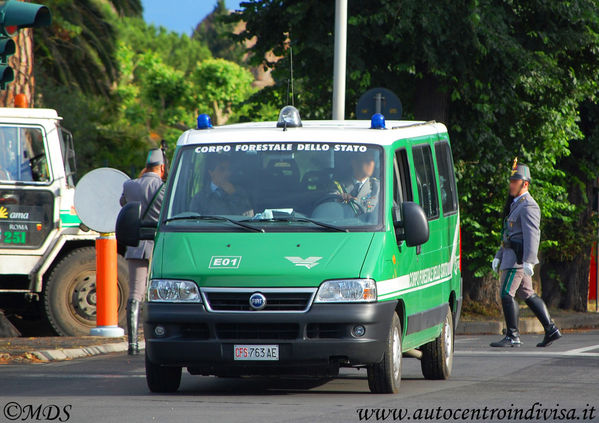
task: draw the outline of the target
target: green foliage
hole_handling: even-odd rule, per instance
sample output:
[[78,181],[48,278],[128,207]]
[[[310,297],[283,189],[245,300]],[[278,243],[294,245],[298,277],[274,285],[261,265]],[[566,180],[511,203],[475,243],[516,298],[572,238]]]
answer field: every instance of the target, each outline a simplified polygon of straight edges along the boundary
[[51,26],[35,29],[34,34],[36,73],[57,84],[71,86],[87,94],[96,94],[108,95],[112,83],[117,76],[118,68],[115,57],[117,35],[114,25],[122,16],[140,16],[142,9],[140,0],[48,0],[43,3],[52,10],[53,21]]
[[[90,68],[68,69],[75,76],[64,75],[68,83],[57,83],[55,75],[43,66],[38,69],[38,90],[41,106],[57,109],[64,118],[64,125],[74,133],[80,173],[101,166],[117,167],[133,176],[142,168],[146,149],[157,147],[161,139],[165,139],[172,150],[182,131],[194,126],[199,112],[209,112],[217,124],[237,120],[242,116],[252,116],[262,110],[250,107],[244,102],[256,91],[252,88],[253,76],[249,71],[232,62],[222,59],[212,59],[210,51],[202,41],[146,24],[140,17],[123,17],[117,20],[102,22],[114,37],[110,39],[110,65],[114,67],[109,74],[104,74],[105,81],[97,81],[100,86],[93,88],[82,83],[94,75],[95,69],[88,75],[83,75]],[[58,9],[58,21],[68,22],[61,14],[64,10]],[[90,17],[81,16],[81,31]],[[101,55],[93,46],[88,46],[90,54]],[[112,8],[105,16],[116,13]]]
[[227,8],[224,0],[217,0],[213,11],[201,22],[197,26],[193,33],[192,37],[207,45],[215,58],[222,58],[242,65],[246,51],[244,46],[235,42],[233,34],[237,25],[225,19],[230,13]]
[[211,59],[198,64],[192,75],[193,81],[198,88],[197,95],[198,103],[205,106],[209,105],[214,113],[218,125],[224,124],[228,120],[234,109],[250,96],[255,90],[252,88],[253,76],[247,69],[243,68],[235,63],[227,61],[223,59]]

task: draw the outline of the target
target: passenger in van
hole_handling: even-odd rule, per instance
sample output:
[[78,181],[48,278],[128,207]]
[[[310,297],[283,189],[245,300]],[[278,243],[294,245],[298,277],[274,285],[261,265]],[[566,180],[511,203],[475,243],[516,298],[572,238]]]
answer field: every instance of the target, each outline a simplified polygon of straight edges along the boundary
[[357,214],[371,213],[375,210],[378,203],[380,188],[380,180],[373,176],[375,168],[374,152],[366,152],[362,153],[358,153],[351,159],[352,174],[352,178],[342,183],[335,181],[336,188],[338,193],[344,202],[349,203]]
[[247,194],[241,187],[236,187],[230,180],[231,175],[230,164],[230,159],[225,156],[214,156],[206,163],[206,173],[204,179],[204,187],[192,200],[191,205],[191,209],[198,212],[203,215],[236,215],[253,216],[254,212]]

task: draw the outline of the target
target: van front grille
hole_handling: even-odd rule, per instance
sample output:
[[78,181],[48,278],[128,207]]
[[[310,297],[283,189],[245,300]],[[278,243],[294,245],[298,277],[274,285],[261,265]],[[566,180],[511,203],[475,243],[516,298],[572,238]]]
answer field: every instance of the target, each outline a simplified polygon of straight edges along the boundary
[[[304,312],[308,310],[310,306],[315,292],[315,288],[281,289],[242,289],[238,290],[232,289],[204,288],[202,291],[208,311],[218,312]],[[266,304],[262,310],[254,310],[250,305],[250,297],[255,293],[261,293],[266,299]]]

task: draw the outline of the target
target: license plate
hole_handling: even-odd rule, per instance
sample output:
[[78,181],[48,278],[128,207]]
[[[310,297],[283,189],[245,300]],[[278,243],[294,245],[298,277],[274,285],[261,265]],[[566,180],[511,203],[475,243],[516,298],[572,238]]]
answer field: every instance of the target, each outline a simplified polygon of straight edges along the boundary
[[261,361],[279,361],[279,345],[234,345],[234,360]]

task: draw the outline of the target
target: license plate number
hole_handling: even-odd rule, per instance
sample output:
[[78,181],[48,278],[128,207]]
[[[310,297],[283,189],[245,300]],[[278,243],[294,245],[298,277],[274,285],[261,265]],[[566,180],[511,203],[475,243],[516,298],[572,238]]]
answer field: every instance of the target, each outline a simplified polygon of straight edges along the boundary
[[279,345],[234,345],[234,360],[238,360],[243,361],[243,360],[254,361],[279,361]]

